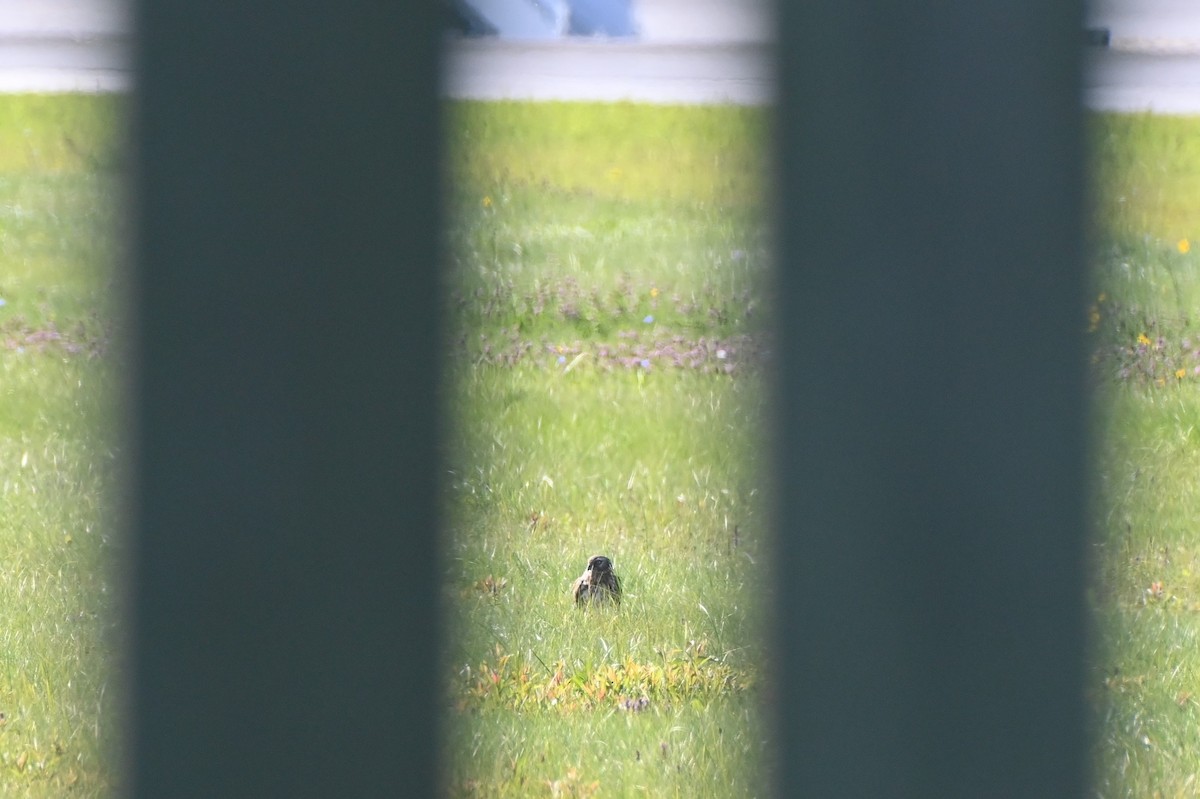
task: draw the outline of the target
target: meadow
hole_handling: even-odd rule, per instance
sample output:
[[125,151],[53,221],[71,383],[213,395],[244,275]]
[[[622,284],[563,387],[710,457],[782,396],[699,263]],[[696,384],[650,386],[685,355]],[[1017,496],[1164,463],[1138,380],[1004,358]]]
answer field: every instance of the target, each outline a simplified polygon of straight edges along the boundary
[[120,583],[116,580],[118,480],[121,468],[117,405],[123,368],[115,345],[120,291],[115,267],[121,202],[118,138],[120,103],[112,98],[0,96],[0,609],[0,795],[8,797],[109,796],[115,789],[120,736],[117,674]]
[[[451,413],[445,591],[449,620],[446,678],[445,785],[450,796],[762,796],[767,786],[762,703],[764,647],[761,633],[767,565],[762,477],[756,456],[764,444],[763,362],[766,355],[765,113],[761,110],[581,104],[457,103],[448,109],[450,212],[447,289],[452,325],[446,391]],[[575,607],[569,589],[594,553],[611,557],[624,587],[620,607]]]
[[[574,104],[454,104],[448,107],[447,362],[447,518],[442,601],[447,609],[443,777],[451,796],[752,796],[767,793],[770,753],[761,710],[768,678],[762,629],[769,555],[761,458],[769,352],[766,117],[762,110]],[[120,735],[118,534],[120,339],[120,102],[110,97],[0,97],[0,607],[0,795],[17,797],[106,796],[116,791]],[[1084,690],[1092,712],[1096,797],[1194,796],[1200,768],[1200,494],[1194,478],[1200,469],[1200,119],[1097,114],[1089,119],[1093,185],[1092,284],[1080,316],[1091,347],[1094,489],[1090,597],[1095,647]],[[569,585],[597,552],[611,556],[625,588],[621,607],[575,608]]]
[[1094,715],[1095,796],[1102,797],[1190,797],[1200,793],[1200,486],[1200,263],[1200,159],[1200,118],[1133,115],[1098,115],[1089,119],[1094,207],[1091,241],[1094,281],[1086,310],[1094,394],[1093,577],[1088,595],[1094,614],[1095,653],[1085,691]]

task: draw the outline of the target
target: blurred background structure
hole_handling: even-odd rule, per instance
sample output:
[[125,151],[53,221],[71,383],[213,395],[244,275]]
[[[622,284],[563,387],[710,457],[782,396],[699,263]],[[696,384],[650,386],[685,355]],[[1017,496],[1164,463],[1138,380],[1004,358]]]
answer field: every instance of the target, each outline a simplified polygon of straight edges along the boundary
[[0,92],[124,91],[130,87],[131,64],[129,56],[130,6],[125,0],[0,0]]
[[1200,4],[1190,0],[1092,0],[1087,7],[1087,27],[1109,33],[1108,46],[1102,49],[1092,48],[1085,65],[1085,105],[1094,110],[1129,112],[1144,111],[1173,114],[1190,114],[1200,112]]
[[773,33],[768,0],[697,0],[452,0],[444,88],[451,97],[494,100],[502,99],[634,101],[668,103],[716,103],[761,104],[771,101],[770,41]]
[[594,36],[627,37],[649,42],[746,41],[765,41],[771,37],[770,4],[765,0],[698,0],[692,3],[681,0],[450,0],[451,27],[468,36],[494,36],[513,39],[540,39],[567,36]]
[[[451,97],[484,99],[578,99],[697,103],[766,103],[772,99],[770,43],[774,30],[772,3],[763,0],[443,0],[447,48],[442,90]],[[1086,6],[1085,28],[1106,34],[1107,47],[1089,47],[1082,102],[1095,110],[1195,113],[1200,111],[1200,4],[1187,0],[1095,0]],[[130,87],[129,55],[130,17],[128,0],[0,0],[0,91],[123,91]]]

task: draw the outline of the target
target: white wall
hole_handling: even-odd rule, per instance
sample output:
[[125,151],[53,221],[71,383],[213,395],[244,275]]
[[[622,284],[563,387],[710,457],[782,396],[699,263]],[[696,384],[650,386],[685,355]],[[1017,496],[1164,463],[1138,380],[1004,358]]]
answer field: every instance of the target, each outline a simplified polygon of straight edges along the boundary
[[642,40],[664,42],[671,41],[694,42],[764,41],[772,38],[772,4],[767,0],[634,0],[633,12]]

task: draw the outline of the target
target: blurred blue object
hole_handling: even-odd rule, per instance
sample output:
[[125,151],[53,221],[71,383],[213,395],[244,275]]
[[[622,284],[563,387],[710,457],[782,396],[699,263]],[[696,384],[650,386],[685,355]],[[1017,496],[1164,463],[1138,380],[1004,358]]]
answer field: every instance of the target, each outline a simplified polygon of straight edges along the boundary
[[604,36],[623,37],[636,35],[631,0],[449,0],[450,28],[466,36],[493,36],[510,39],[547,39],[565,36]]
[[630,0],[568,0],[570,8],[569,31],[570,35],[585,36],[602,35],[616,37],[628,37],[636,35]]

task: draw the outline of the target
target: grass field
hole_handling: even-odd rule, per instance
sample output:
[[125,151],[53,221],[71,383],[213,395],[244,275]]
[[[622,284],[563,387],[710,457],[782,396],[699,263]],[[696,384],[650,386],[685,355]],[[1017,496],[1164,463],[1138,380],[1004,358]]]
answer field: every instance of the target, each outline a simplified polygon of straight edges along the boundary
[[[763,796],[768,779],[760,709],[764,686],[762,626],[767,549],[761,478],[754,466],[764,443],[762,376],[767,351],[764,119],[762,111],[567,104],[456,104],[449,109],[451,138],[448,300],[455,321],[445,393],[457,423],[446,453],[450,469],[444,591],[451,629],[445,663],[446,790],[454,796]],[[105,796],[114,792],[118,723],[114,504],[120,449],[116,419],[122,361],[113,345],[119,288],[114,264],[119,218],[117,101],[90,97],[0,97],[0,590],[0,796]],[[1094,660],[1084,689],[1094,712],[1095,794],[1102,797],[1194,796],[1200,779],[1200,450],[1200,119],[1100,115],[1091,119],[1096,197],[1093,290],[1081,321],[1090,331],[1095,402]],[[611,555],[626,589],[621,608],[574,608],[567,591],[591,554]]]
[[[625,105],[464,103],[450,108],[452,206],[450,300],[455,321],[449,393],[457,426],[451,451],[450,533],[445,588],[451,619],[447,672],[447,790],[452,796],[752,796],[765,794],[764,732],[760,719],[763,649],[760,633],[766,563],[761,483],[754,455],[762,446],[763,271],[767,263],[763,218],[765,118],[761,111],[726,108],[660,108]],[[620,608],[575,608],[569,586],[598,552],[611,556],[625,589]]]
[[119,106],[112,98],[0,96],[0,411],[0,734],[0,795],[8,797],[108,796],[116,783],[114,764],[120,737],[116,672],[116,614],[120,590],[114,579],[116,481],[120,451],[115,421],[121,364],[111,345],[116,297],[114,261],[120,201],[116,136]]
[[1096,409],[1094,578],[1089,598],[1095,611],[1096,656],[1086,691],[1095,716],[1096,795],[1102,797],[1192,797],[1200,793],[1200,474],[1200,249],[1200,154],[1200,118],[1102,115],[1091,120],[1096,206],[1094,288],[1086,321],[1093,345]]

